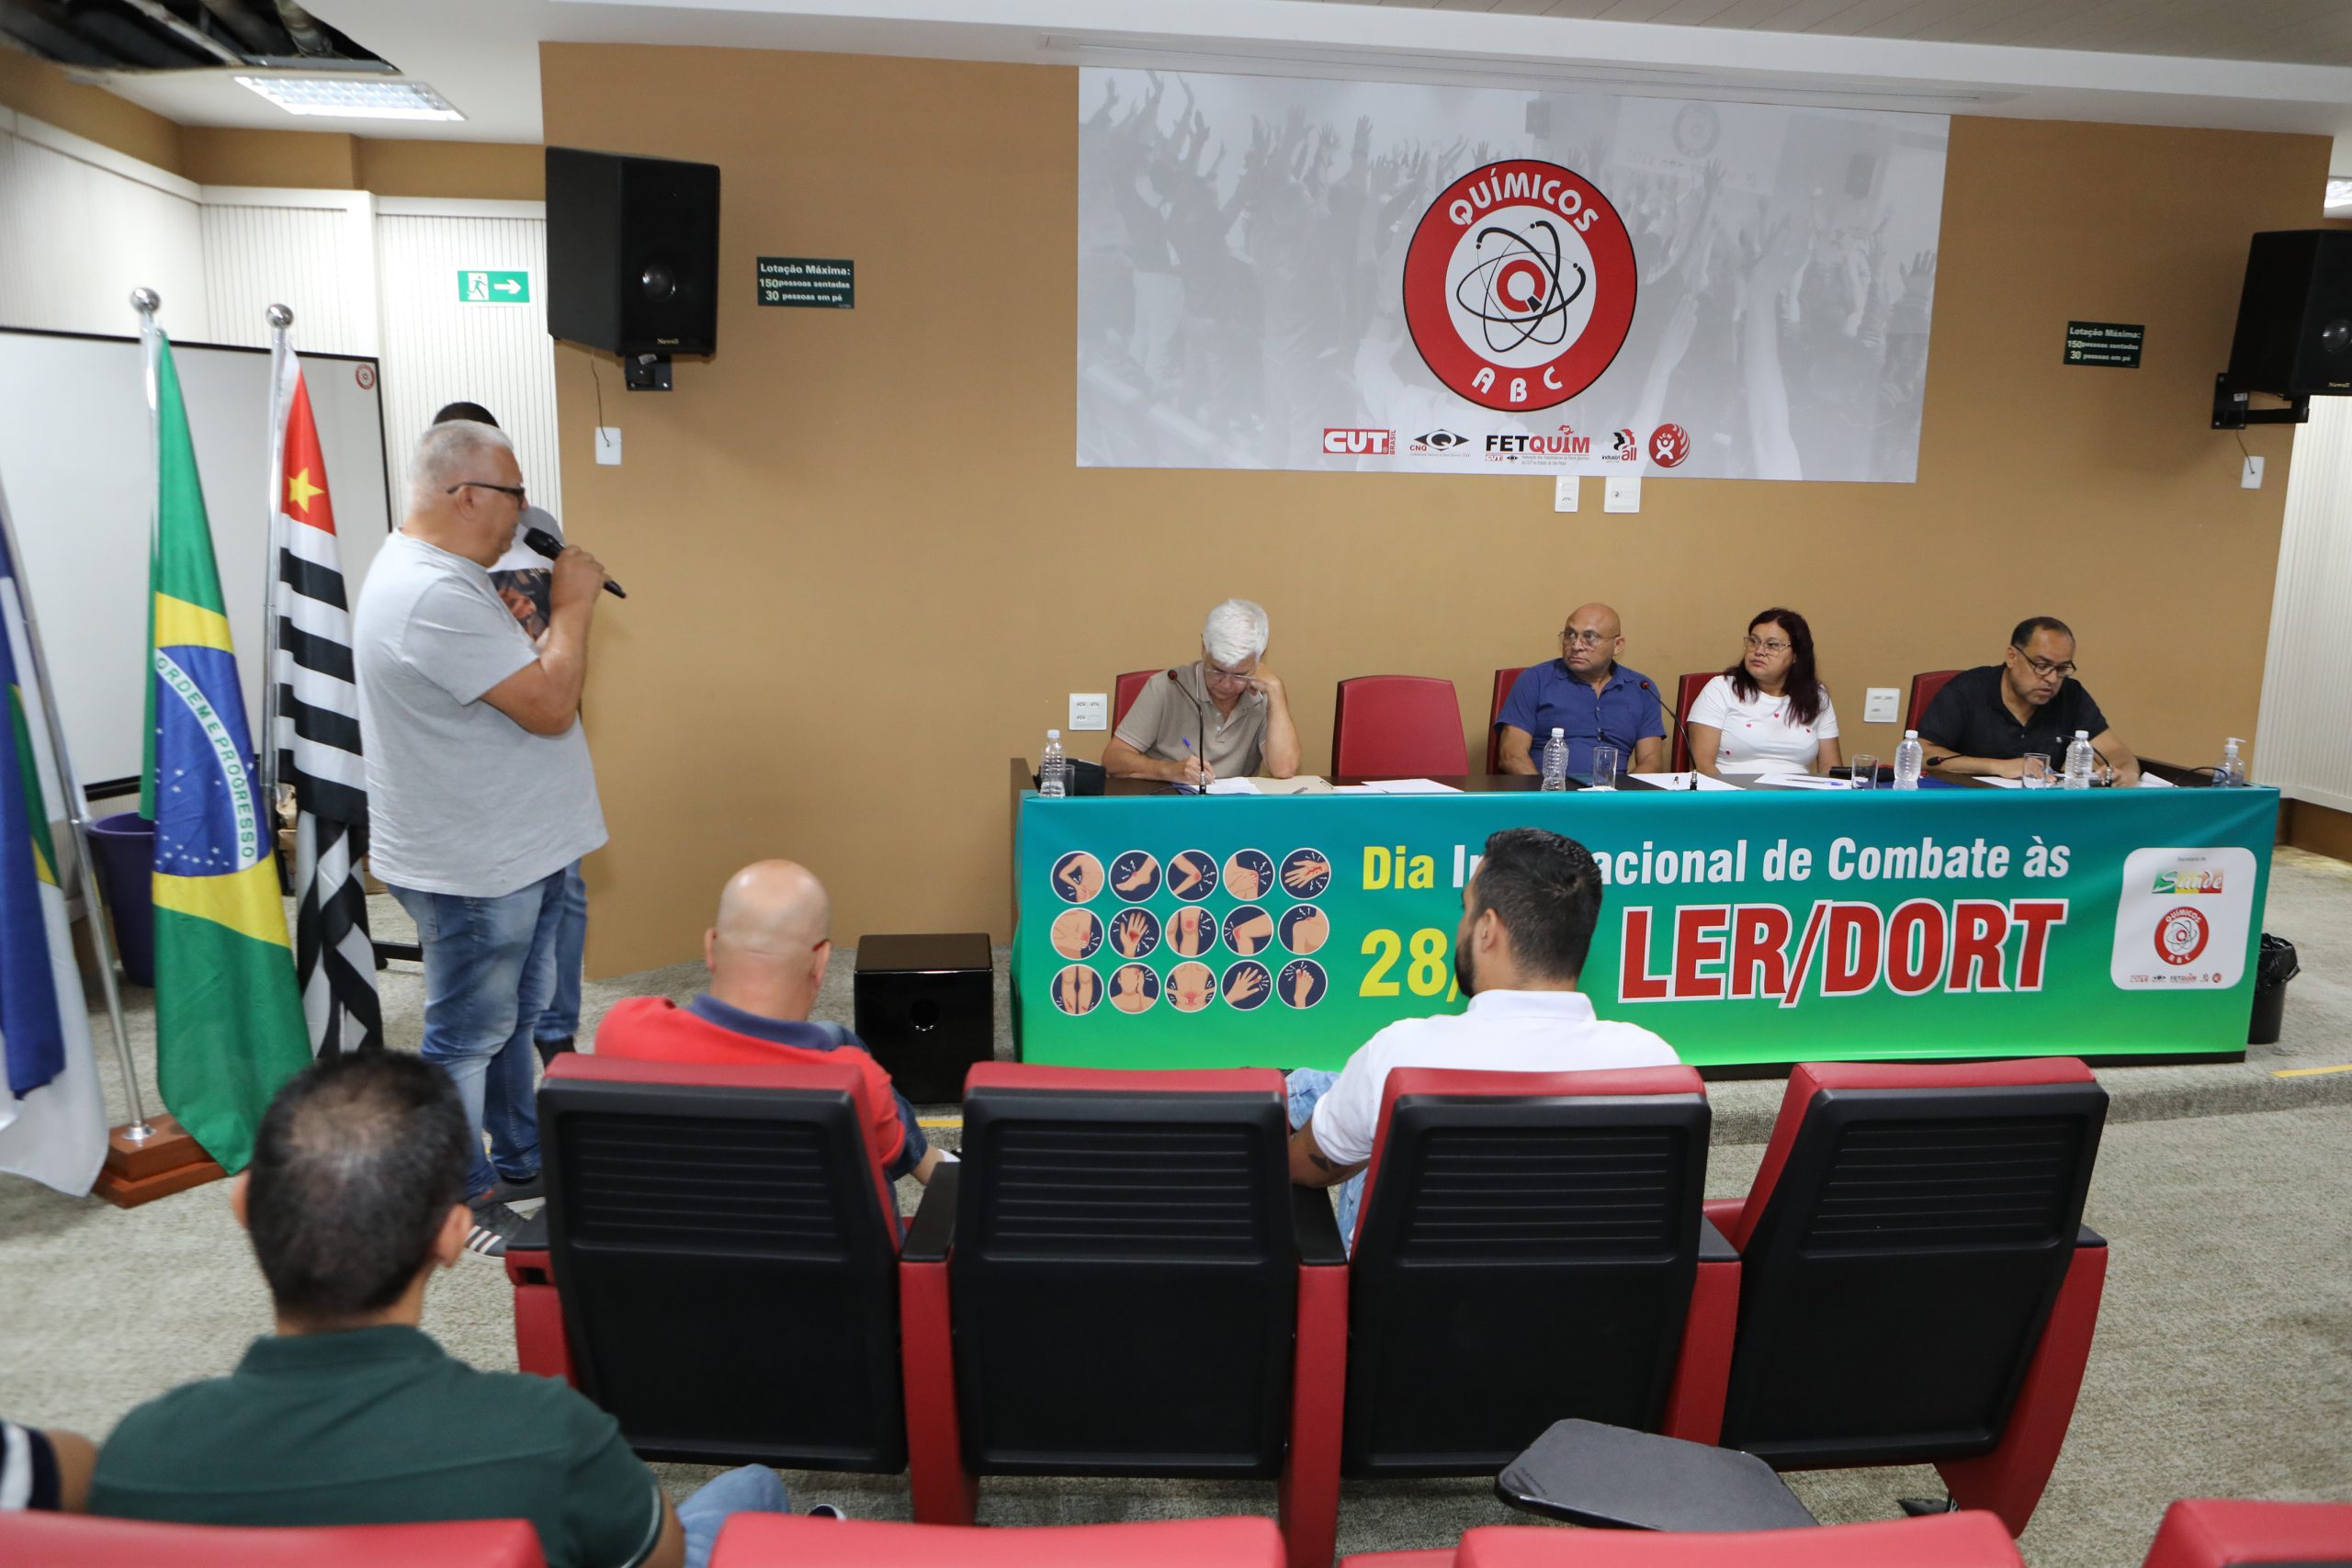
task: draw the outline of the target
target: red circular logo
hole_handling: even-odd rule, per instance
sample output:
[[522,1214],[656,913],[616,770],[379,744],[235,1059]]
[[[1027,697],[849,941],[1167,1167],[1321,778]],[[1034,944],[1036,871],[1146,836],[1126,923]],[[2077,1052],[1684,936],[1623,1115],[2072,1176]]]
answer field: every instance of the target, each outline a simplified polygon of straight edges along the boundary
[[372,365],[363,364],[355,367],[355,378],[358,387],[363,389],[373,389],[376,378],[376,370]]
[[1676,423],[1660,423],[1651,434],[1648,444],[1648,454],[1651,460],[1660,468],[1671,468],[1679,466],[1690,456],[1690,442],[1687,431]]
[[1630,236],[1611,202],[1586,178],[1555,164],[1521,159],[1491,164],[1468,173],[1440,192],[1420,220],[1406,255],[1402,299],[1408,328],[1425,364],[1449,390],[1485,408],[1507,412],[1541,410],[1569,400],[1599,379],[1623,346],[1634,316],[1639,277]]
[[2178,967],[2193,963],[2204,949],[2210,934],[2207,921],[2201,913],[2193,908],[2180,907],[2167,912],[2157,925],[2154,934],[2154,944],[2157,954],[2165,963]]

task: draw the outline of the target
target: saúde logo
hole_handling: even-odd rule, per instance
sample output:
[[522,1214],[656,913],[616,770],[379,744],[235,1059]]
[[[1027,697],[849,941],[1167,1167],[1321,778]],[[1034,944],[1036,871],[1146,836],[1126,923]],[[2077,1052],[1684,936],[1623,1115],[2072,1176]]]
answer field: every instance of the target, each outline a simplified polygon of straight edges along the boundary
[[1345,456],[1393,455],[1396,449],[1395,433],[1389,430],[1327,427],[1322,434],[1322,450],[1326,455]]
[[1408,452],[1425,454],[1441,454],[1449,453],[1469,443],[1471,438],[1447,429],[1440,428],[1424,434],[1415,438],[1408,446]]
[[2152,892],[2159,896],[2180,895],[2221,895],[2223,891],[2223,873],[2216,868],[2199,871],[2161,871],[2154,877]]
[[1403,303],[1408,328],[1424,362],[1442,383],[1460,397],[1490,410],[1529,411],[1558,405],[1585,389],[1603,374],[1623,346],[1634,316],[1639,277],[1630,235],[1616,210],[1592,183],[1567,168],[1538,160],[1514,159],[1491,164],[1464,175],[1439,193],[1418,223],[1403,268]]
[[1652,433],[1648,444],[1648,454],[1652,462],[1664,468],[1677,468],[1690,456],[1690,442],[1687,431],[1678,423],[1668,423],[1659,424]]
[[2210,931],[2205,917],[2194,908],[2181,907],[2166,912],[2154,930],[2154,945],[2157,955],[2163,962],[2175,966],[2184,966],[2195,961],[2207,946]]

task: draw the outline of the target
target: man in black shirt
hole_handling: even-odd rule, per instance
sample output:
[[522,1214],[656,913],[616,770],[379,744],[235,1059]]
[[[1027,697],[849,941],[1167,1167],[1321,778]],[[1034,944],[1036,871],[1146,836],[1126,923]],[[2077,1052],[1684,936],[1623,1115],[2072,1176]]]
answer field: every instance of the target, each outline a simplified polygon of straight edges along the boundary
[[1954,775],[2020,777],[2026,753],[2046,755],[2053,778],[2063,773],[2066,748],[2077,730],[2086,731],[2101,761],[2100,779],[2126,787],[2137,784],[2141,772],[2138,760],[2110,727],[2093,698],[2075,679],[2075,637],[2064,623],[2044,615],[2023,620],[2014,630],[2002,663],[1964,671],[1951,679],[1930,703],[1918,726],[1928,766]]

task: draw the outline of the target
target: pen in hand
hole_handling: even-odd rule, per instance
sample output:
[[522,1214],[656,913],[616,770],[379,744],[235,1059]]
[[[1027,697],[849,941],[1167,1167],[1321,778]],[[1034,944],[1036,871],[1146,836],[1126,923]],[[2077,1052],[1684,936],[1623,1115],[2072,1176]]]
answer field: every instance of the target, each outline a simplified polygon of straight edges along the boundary
[[1181,741],[1187,752],[1191,754],[1196,765],[1197,777],[1192,784],[1197,792],[1204,793],[1212,775],[1208,765],[1199,756],[1189,738],[1180,737]]

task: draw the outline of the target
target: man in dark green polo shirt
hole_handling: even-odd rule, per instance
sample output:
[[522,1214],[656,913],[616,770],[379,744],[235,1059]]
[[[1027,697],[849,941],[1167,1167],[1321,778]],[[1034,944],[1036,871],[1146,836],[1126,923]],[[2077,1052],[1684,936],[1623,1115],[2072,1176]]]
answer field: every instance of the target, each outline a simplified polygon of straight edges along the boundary
[[468,1122],[447,1077],[408,1055],[376,1053],[327,1059],[291,1080],[273,1100],[231,1198],[274,1296],[277,1333],[255,1341],[232,1374],[184,1386],[130,1413],[101,1449],[89,1504],[94,1513],[185,1523],[303,1526],[522,1517],[535,1525],[549,1568],[673,1568],[705,1558],[726,1513],[787,1506],[775,1472],[755,1465],[722,1476],[676,1511],[610,1417],[565,1383],[529,1375],[480,1371],[453,1359],[418,1327],[427,1280],[462,1257],[471,1219],[464,1203]]

